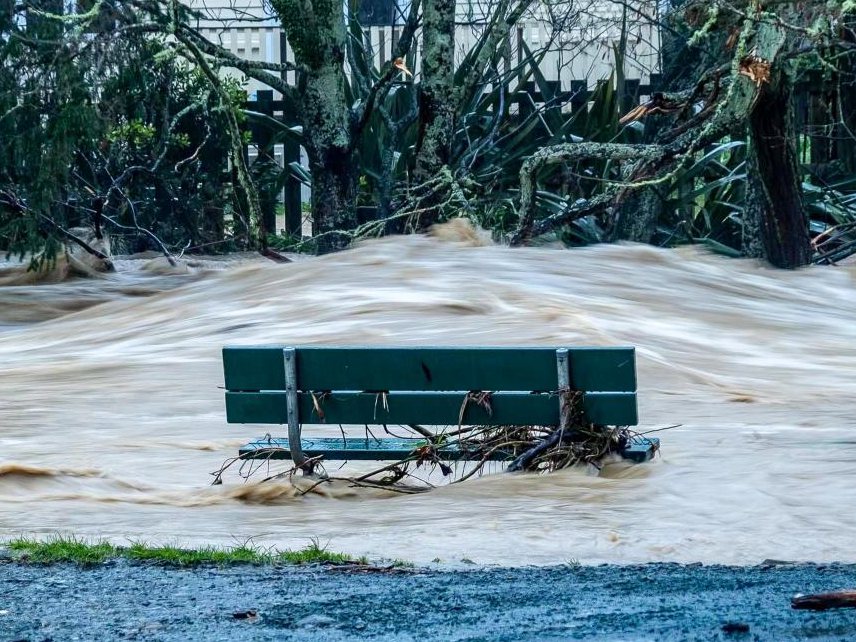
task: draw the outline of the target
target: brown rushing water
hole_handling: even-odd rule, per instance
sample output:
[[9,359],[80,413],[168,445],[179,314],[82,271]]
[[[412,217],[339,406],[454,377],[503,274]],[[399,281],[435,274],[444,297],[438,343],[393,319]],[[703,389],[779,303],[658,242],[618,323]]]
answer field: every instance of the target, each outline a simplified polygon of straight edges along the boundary
[[[418,236],[374,242],[345,253],[283,265],[254,262],[184,276],[153,273],[130,261],[119,274],[103,280],[0,289],[0,323],[15,325],[0,334],[0,537],[61,532],[126,541],[233,544],[251,537],[257,543],[297,548],[315,536],[335,550],[427,562],[435,558],[505,564],[660,561],[754,563],[765,558],[856,561],[856,323],[855,268],[815,268],[791,273],[687,250],[605,246],[576,250],[470,247]],[[268,430],[225,423],[220,356],[222,344],[277,343],[304,344],[637,345],[642,429],[681,423],[681,428],[664,432],[662,455],[648,466],[610,465],[599,478],[575,470],[544,476],[495,474],[417,496],[382,496],[375,492],[343,489],[298,498],[287,484],[243,484],[237,474],[227,473],[224,485],[211,487],[210,476],[244,439]]]

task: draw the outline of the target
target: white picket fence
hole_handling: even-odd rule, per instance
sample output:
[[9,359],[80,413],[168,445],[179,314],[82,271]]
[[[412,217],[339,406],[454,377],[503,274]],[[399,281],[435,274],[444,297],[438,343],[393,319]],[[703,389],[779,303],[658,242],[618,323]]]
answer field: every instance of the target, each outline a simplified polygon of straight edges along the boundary
[[[623,22],[626,34],[625,78],[639,81],[643,85],[650,84],[652,74],[659,74],[659,32],[656,26],[656,0],[637,0],[635,12],[624,12],[625,5],[609,0],[581,0],[588,5],[578,5],[579,12],[566,29],[556,29],[551,21],[531,16],[510,33],[506,46],[511,55],[508,64],[515,64],[524,51],[521,42],[531,51],[547,50],[541,62],[541,72],[548,81],[559,81],[561,91],[572,91],[571,83],[585,81],[590,90],[598,81],[609,77],[615,69],[615,50],[621,36]],[[195,25],[204,36],[242,58],[273,63],[285,61],[294,63],[294,55],[276,20],[265,13],[262,0],[182,0],[197,8],[203,8],[207,17]],[[456,53],[459,61],[478,39],[486,10],[494,0],[466,0],[458,4],[458,26],[456,30]],[[398,25],[367,27],[367,46],[373,53],[375,66],[379,69],[392,58],[402,27]],[[256,91],[270,88],[254,80],[245,79],[245,86],[252,100]],[[421,55],[417,45],[412,72],[419,75]],[[284,161],[282,145],[274,147],[275,160],[282,166]],[[302,201],[307,202],[311,196],[305,186],[302,190]],[[291,83],[295,82],[294,72],[287,72],[285,79]],[[301,164],[306,164],[305,150],[301,150]],[[251,145],[248,151],[252,159],[257,152]],[[311,224],[306,223],[304,233],[311,234]],[[275,91],[274,100],[281,98]],[[284,224],[278,220],[278,229]]]
[[[591,0],[583,12],[581,8],[565,29],[556,29],[549,20],[530,16],[508,36],[512,64],[523,51],[522,42],[533,52],[548,48],[541,65],[541,71],[547,80],[560,82],[562,91],[570,90],[571,81],[587,80],[590,87],[613,72],[615,65],[615,48],[621,36],[623,5],[607,0]],[[294,61],[294,55],[275,19],[265,15],[261,0],[184,0],[192,6],[204,6],[208,18],[196,24],[204,36],[228,49],[236,55],[250,60],[270,62]],[[656,1],[641,0],[635,4],[639,8],[625,16],[627,37],[624,76],[648,84],[652,73],[659,73],[659,32],[655,23]],[[481,8],[473,1],[459,4],[459,25],[456,30],[456,48],[459,59],[472,47],[479,35]],[[401,32],[400,26],[377,26],[368,28],[366,45],[371,48],[378,69],[390,59]],[[249,79],[245,85],[250,93],[267,87]],[[415,66],[412,70],[418,76],[420,65],[420,52],[417,46]],[[294,72],[286,74],[287,81],[294,81]]]

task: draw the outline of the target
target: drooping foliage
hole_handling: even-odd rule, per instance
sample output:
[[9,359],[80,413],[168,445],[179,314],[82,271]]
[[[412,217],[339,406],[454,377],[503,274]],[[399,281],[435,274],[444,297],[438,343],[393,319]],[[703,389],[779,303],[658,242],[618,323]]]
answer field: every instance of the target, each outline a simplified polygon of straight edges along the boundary
[[[133,48],[122,50],[123,60],[117,61],[115,74],[104,82],[99,99],[99,115],[108,126],[87,175],[88,189],[98,194],[110,194],[111,187],[123,176],[128,177],[108,200],[108,212],[124,227],[144,227],[172,248],[197,247],[218,251],[247,244],[247,212],[236,190],[227,160],[229,141],[221,104],[204,77],[156,40],[140,39]],[[229,82],[232,108],[239,108],[245,97],[235,82]],[[131,242],[134,249],[149,248],[151,240],[147,235],[135,234]],[[229,244],[222,243],[227,234],[234,240]]]
[[[222,106],[199,73],[174,54],[161,37],[129,29],[118,41],[105,31],[92,31],[92,22],[61,20],[61,8],[44,2],[43,13],[3,13],[0,28],[0,132],[0,248],[12,254],[31,257],[34,268],[51,262],[64,243],[75,236],[71,229],[82,226],[95,228],[97,236],[108,230],[120,251],[163,250],[168,252],[210,244],[213,251],[232,248],[246,236],[241,200],[233,186],[224,150],[228,142],[222,131]],[[243,102],[243,94],[232,81],[233,108]]]

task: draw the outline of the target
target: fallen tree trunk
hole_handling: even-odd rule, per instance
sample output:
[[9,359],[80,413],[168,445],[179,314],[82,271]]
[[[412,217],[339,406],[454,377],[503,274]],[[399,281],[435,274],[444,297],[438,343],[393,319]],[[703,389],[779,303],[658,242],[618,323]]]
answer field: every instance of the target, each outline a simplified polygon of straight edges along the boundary
[[[537,175],[540,170],[550,165],[573,162],[595,158],[616,161],[649,161],[665,157],[668,153],[668,149],[660,145],[635,145],[616,143],[563,143],[542,148],[536,152],[523,163],[520,172],[520,197],[519,224],[510,241],[511,245],[524,244],[534,236],[535,195],[537,188]],[[609,201],[612,201],[613,192],[609,192]],[[567,222],[566,217],[562,217],[562,223]],[[599,200],[596,197],[590,200]]]

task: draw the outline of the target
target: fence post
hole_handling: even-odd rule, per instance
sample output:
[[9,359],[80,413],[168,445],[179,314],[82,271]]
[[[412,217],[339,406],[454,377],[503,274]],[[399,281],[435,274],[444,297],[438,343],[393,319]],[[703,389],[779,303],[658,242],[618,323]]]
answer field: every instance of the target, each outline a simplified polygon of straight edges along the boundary
[[[285,233],[290,236],[300,238],[302,234],[302,207],[301,182],[292,175],[288,168],[291,163],[300,163],[300,144],[288,137],[283,143],[283,167],[286,173],[283,189],[283,203],[285,218]],[[290,127],[298,124],[297,114],[288,112],[288,103],[284,103],[283,107],[282,122]],[[288,44],[285,32],[280,34],[280,62],[285,63],[287,60]],[[283,70],[282,75],[283,79],[287,80],[287,74]]]
[[832,139],[831,130],[834,122],[831,117],[830,108],[835,105],[834,101],[828,99],[828,93],[826,84],[823,78],[823,73],[809,73],[809,87],[808,122],[810,146],[810,163],[815,166],[815,171],[825,169],[825,165],[831,160],[832,147],[830,143]]
[[623,90],[620,99],[620,110],[622,115],[628,112],[639,104],[639,89],[641,84],[639,79],[625,79],[623,85]]
[[[265,175],[275,163],[271,141],[272,137],[270,127],[265,125],[261,125],[252,128],[253,142],[257,145],[258,154],[253,165],[254,173],[257,180]],[[276,195],[274,191],[268,188],[259,191],[259,201],[262,217],[261,223],[266,234],[276,234]],[[273,90],[257,90],[256,95],[256,100],[253,106],[257,112],[273,117]]]
[[[301,182],[289,173],[286,177],[284,187],[285,234],[300,238],[302,234],[302,209]],[[300,145],[295,141],[289,139],[284,142],[283,149],[283,162],[286,170],[290,163],[300,163]]]

